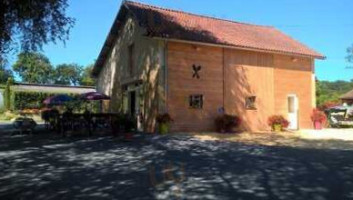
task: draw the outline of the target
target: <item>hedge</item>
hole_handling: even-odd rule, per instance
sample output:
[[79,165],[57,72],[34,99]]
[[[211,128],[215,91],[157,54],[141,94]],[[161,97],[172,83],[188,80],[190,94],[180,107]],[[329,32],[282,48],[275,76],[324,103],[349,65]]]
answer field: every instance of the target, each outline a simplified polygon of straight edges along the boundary
[[[39,109],[45,107],[43,103],[43,101],[47,98],[51,96],[62,94],[63,93],[48,93],[33,91],[12,91],[11,94],[11,110],[37,109]],[[89,105],[87,105],[81,101],[75,101],[65,104],[68,106],[72,108],[76,111],[82,111],[87,106],[90,110],[94,112],[98,112],[100,109],[100,102],[98,101],[91,101]],[[78,99],[79,95],[81,94],[67,93],[64,95],[68,95],[72,97]]]
[[[12,97],[12,102],[11,109],[14,110],[30,109],[37,108],[42,108],[46,106],[42,102],[47,98],[51,96],[58,95],[58,93],[48,93],[38,92],[32,91],[34,92],[26,91],[13,91],[11,95]],[[70,94],[65,94],[75,98],[79,96],[79,94],[72,94],[68,93]]]
[[4,106],[6,110],[10,110],[11,108],[11,86],[13,83],[13,81],[10,77],[7,82],[5,87],[3,96],[4,98]]

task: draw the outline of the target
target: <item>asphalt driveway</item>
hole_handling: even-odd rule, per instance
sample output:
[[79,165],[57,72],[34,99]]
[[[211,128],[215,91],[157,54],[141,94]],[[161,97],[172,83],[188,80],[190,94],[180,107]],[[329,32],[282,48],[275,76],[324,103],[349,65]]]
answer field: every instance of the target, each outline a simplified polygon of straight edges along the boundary
[[299,199],[353,199],[353,167],[352,150],[293,148],[289,147],[252,145],[234,142],[214,141],[202,141],[189,136],[140,136],[133,142],[123,142],[111,137],[77,138],[61,138],[57,136],[43,134],[30,136],[23,136],[3,134],[0,138],[0,199],[288,199],[292,200]]

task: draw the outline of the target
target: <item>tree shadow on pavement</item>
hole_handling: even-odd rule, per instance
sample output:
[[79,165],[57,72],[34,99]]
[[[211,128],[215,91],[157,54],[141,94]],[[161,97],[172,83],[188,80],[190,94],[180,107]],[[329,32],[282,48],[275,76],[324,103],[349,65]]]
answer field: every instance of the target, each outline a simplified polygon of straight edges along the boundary
[[346,199],[353,198],[353,161],[351,157],[352,151],[347,151],[328,149],[310,149],[275,146],[248,145],[240,143],[213,141],[201,141],[189,136],[137,136],[133,142],[124,142],[111,137],[73,138],[62,138],[51,135],[40,134],[32,136],[18,136],[2,135],[0,139],[0,186],[0,199]]

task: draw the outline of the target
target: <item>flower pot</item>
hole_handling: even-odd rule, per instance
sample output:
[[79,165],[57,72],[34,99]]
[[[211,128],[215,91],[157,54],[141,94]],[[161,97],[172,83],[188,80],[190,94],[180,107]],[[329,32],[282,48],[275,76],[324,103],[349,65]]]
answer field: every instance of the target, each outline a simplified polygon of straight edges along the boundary
[[314,121],[314,129],[317,130],[321,130],[322,129],[322,125],[321,121]]
[[276,132],[281,132],[282,130],[282,125],[280,124],[274,124],[273,126],[273,130]]
[[163,135],[168,133],[169,131],[169,125],[166,123],[163,123],[159,124],[159,133]]

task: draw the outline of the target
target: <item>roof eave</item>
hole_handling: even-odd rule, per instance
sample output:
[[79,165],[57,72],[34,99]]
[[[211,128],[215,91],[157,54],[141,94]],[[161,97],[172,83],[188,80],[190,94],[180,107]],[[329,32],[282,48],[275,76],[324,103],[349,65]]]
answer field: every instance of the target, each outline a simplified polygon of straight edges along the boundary
[[280,51],[264,49],[247,47],[243,46],[228,45],[226,44],[210,43],[202,42],[187,40],[177,39],[162,37],[151,37],[154,39],[161,40],[178,42],[187,43],[198,45],[212,46],[217,47],[234,49],[252,51],[258,52],[271,53],[285,55],[289,55],[293,56],[304,57],[310,58],[323,60],[326,59],[326,56],[320,55],[313,55],[303,54],[291,52]]

